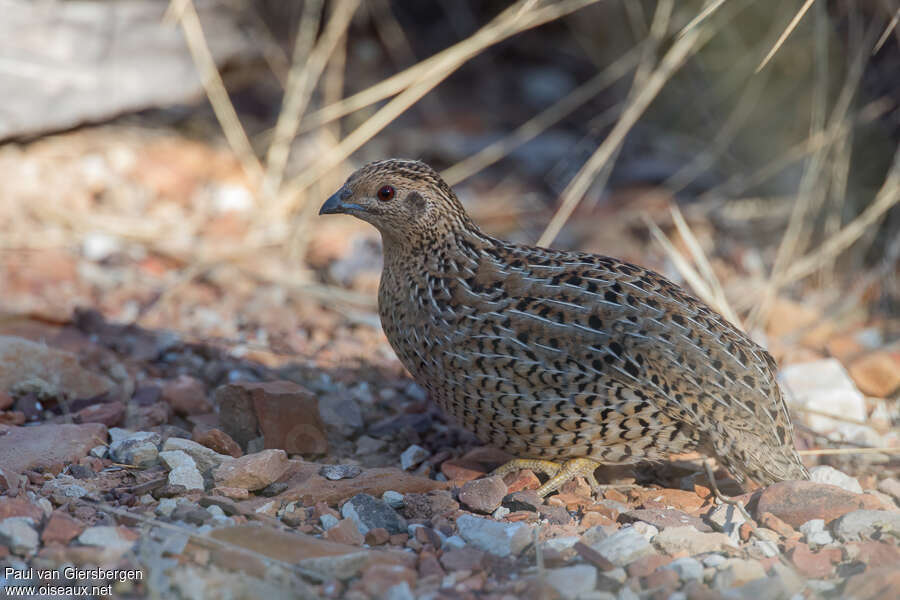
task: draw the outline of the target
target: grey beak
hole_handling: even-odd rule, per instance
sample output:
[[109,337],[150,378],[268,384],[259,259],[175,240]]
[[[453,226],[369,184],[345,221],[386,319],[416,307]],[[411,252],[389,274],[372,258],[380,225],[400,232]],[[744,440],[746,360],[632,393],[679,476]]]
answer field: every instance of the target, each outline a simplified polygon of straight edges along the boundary
[[345,197],[344,189],[342,188],[329,197],[319,210],[319,215],[328,214],[338,214],[344,212],[342,204],[342,198]]

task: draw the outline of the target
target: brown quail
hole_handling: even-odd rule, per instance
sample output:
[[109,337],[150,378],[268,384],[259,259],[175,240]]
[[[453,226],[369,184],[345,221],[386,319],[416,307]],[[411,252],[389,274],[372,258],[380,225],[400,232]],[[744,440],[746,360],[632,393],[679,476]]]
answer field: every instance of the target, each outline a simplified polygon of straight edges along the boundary
[[517,245],[487,236],[471,220],[454,193],[432,168],[418,161],[391,159],[362,166],[322,207],[319,214],[346,213],[372,223],[382,234],[385,261],[379,289],[379,312],[385,334],[400,360],[442,409],[485,442],[520,458],[500,468],[500,473],[528,467],[551,476],[538,492],[544,496],[579,474],[597,487],[593,472],[598,465],[660,460],[670,454],[697,450],[716,457],[739,482],[749,477],[761,484],[809,477],[794,447],[792,422],[775,378],[776,366],[771,356],[706,305],[655,272],[605,256]]

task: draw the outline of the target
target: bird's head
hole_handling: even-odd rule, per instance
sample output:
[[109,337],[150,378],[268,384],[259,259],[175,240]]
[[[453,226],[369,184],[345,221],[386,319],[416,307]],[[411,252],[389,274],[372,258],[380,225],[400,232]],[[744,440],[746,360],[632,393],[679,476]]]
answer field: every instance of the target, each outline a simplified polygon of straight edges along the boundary
[[320,209],[319,214],[348,214],[369,222],[377,228],[385,239],[402,243],[433,237],[442,233],[451,234],[458,229],[474,227],[456,196],[450,188],[431,167],[419,161],[398,159],[390,159],[367,164],[352,174],[341,188],[330,197]]

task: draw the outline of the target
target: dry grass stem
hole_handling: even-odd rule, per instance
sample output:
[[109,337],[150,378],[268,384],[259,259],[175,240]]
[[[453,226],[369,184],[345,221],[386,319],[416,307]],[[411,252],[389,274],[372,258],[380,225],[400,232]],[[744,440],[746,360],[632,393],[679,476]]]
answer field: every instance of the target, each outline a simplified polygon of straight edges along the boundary
[[776,41],[776,42],[756,68],[754,72],[758,73],[767,65],[799,23],[802,18],[816,0],[805,0],[803,5],[794,16],[788,25]]
[[884,44],[891,33],[891,32],[895,30],[900,19],[900,7],[898,7],[882,34],[876,43],[872,51],[872,55],[876,54]]
[[678,34],[678,37],[682,37],[687,33],[696,27],[710,16],[724,4],[725,0],[714,0],[703,8],[700,13],[693,18]]
[[205,37],[199,17],[192,0],[173,0],[169,7],[170,12],[181,24],[189,50],[200,76],[202,84],[215,114],[221,126],[227,141],[240,162],[247,177],[255,182],[259,181],[263,170],[231,101]]
[[798,454],[802,456],[842,455],[859,454],[900,454],[900,448],[894,447],[876,447],[874,448],[866,447],[864,448],[830,448],[803,450],[798,450]]

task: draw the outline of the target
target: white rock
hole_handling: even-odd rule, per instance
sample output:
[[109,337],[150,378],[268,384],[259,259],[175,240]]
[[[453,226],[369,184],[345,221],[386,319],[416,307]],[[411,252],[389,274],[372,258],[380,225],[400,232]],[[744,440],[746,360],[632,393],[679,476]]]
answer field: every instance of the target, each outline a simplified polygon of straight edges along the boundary
[[617,566],[623,567],[638,559],[655,553],[653,548],[645,537],[632,526],[628,526],[620,529],[610,536],[591,546],[608,560]]
[[[778,555],[779,553],[778,543],[770,540],[753,540],[753,546],[763,557],[770,558]],[[830,536],[827,532],[822,532],[826,534]]]
[[136,466],[152,466],[158,461],[158,447],[161,442],[159,434],[152,432],[136,432],[112,443],[109,448],[109,455],[115,462]]
[[177,507],[177,502],[175,498],[164,498],[159,500],[159,504],[157,506],[155,510],[156,514],[166,517],[171,517],[172,514]]
[[12,554],[25,557],[33,554],[37,550],[39,543],[39,537],[37,532],[34,528],[34,521],[28,517],[8,517],[0,522],[0,545],[6,546]]
[[135,541],[124,538],[118,528],[113,526],[96,526],[85,529],[79,536],[78,540],[82,545],[102,547],[113,550],[126,551],[134,545]]
[[401,455],[401,466],[403,470],[409,470],[417,466],[430,456],[430,453],[424,448],[418,445],[414,444],[408,447]]
[[720,589],[730,588],[735,586],[766,577],[766,570],[759,561],[736,558],[732,558],[726,560],[721,566],[715,576],[715,586]]
[[159,456],[166,464],[169,468],[168,481],[169,485],[179,485],[183,486],[188,490],[204,490],[204,481],[202,476],[197,467],[192,457],[180,450],[169,450],[160,453]]
[[169,437],[163,445],[163,451],[182,451],[193,459],[197,469],[203,474],[210,472],[225,462],[235,460],[230,456],[220,454],[211,449],[191,440],[181,438]]
[[90,451],[90,455],[96,458],[100,458],[101,459],[107,457],[107,447],[103,445],[99,445],[94,447]]
[[387,490],[382,495],[382,500],[390,506],[395,509],[399,509],[404,507],[405,505],[403,494],[392,490]]
[[684,557],[675,560],[661,568],[673,570],[678,574],[681,580],[689,580],[702,579],[704,566],[696,559],[692,557]]
[[460,536],[468,543],[484,551],[501,557],[515,555],[522,551],[531,542],[531,528],[523,523],[505,523],[465,514],[456,520]]
[[492,518],[496,520],[501,520],[507,516],[512,511],[508,508],[503,506],[498,506],[492,514]]
[[746,522],[745,518],[735,505],[723,504],[717,507],[709,514],[708,519],[717,529],[728,535],[729,539],[737,545],[740,543],[740,536],[739,532],[741,524]]
[[340,521],[333,515],[327,513],[320,516],[320,524],[324,530],[328,530],[338,525]]
[[870,537],[879,530],[896,532],[900,531],[900,513],[896,512],[876,510],[857,510],[846,514],[830,523],[835,538],[844,542],[855,541],[861,538]]
[[837,486],[853,493],[863,493],[862,487],[856,479],[828,465],[820,465],[810,469],[810,479],[815,482],[823,483]]
[[580,536],[562,536],[560,537],[548,539],[541,543],[542,548],[546,550],[551,550],[557,552],[562,552],[571,548],[580,541]]
[[387,589],[384,596],[385,600],[415,600],[415,596],[413,594],[408,582],[404,581],[394,585]]
[[463,548],[466,544],[465,540],[461,537],[457,535],[453,535],[447,537],[443,542],[442,549],[446,550],[451,549],[458,549]]
[[219,212],[247,212],[254,204],[253,197],[244,185],[233,184],[222,184],[214,187],[212,196],[214,208]]
[[91,232],[86,235],[82,243],[82,253],[87,260],[99,262],[121,251],[122,244],[120,239],[103,232]]
[[564,600],[573,600],[581,598],[583,594],[594,590],[597,580],[597,571],[594,566],[586,564],[581,564],[572,566],[546,570],[544,576],[546,583],[555,589]]
[[638,521],[631,526],[639,533],[649,542],[653,540],[653,539],[659,532],[658,528],[646,522]]

